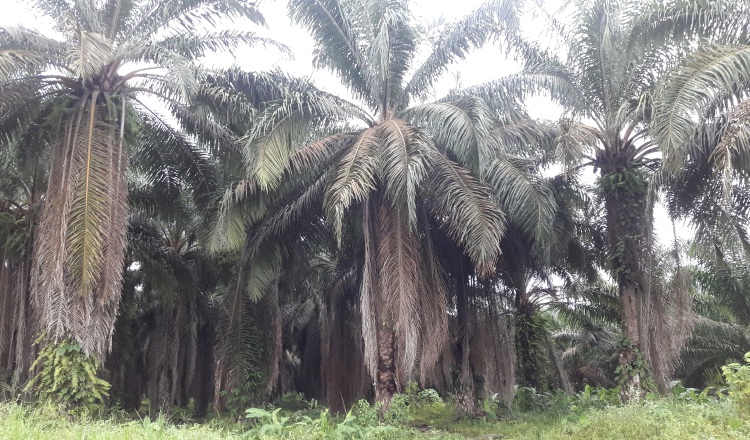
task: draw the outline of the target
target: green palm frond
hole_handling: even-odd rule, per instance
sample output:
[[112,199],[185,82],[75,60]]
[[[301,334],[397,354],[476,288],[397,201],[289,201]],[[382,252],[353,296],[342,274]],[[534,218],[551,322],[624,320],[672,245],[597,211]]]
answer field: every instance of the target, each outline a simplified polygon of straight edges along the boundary
[[588,115],[585,98],[574,72],[569,67],[555,60],[544,57],[537,60],[530,60],[521,72],[490,82],[470,87],[463,91],[455,91],[449,98],[457,93],[474,95],[479,97],[492,108],[507,112],[509,102],[513,104],[528,97],[546,93],[554,100],[573,113]]
[[600,140],[600,136],[598,132],[590,127],[566,118],[562,118],[558,123],[560,129],[556,142],[555,155],[558,161],[567,167],[571,167],[576,165],[587,159],[591,160],[595,158],[596,153]]
[[26,51],[44,55],[48,58],[48,62],[56,67],[60,67],[64,64],[63,60],[67,52],[66,47],[63,43],[35,32],[22,26],[7,26],[0,29],[0,44],[5,50]]
[[499,244],[505,230],[506,213],[502,212],[492,196],[492,190],[485,184],[478,180],[465,169],[438,153],[433,153],[429,156],[430,164],[429,178],[426,188],[428,197],[426,202],[433,214],[447,229],[453,238],[463,246],[465,252],[469,256],[481,275],[485,276],[494,272],[495,260],[499,252]]
[[246,294],[251,301],[257,302],[267,294],[279,280],[281,265],[281,256],[278,249],[272,246],[265,246],[255,252],[249,259],[243,273],[245,280],[245,290]]
[[407,212],[409,226],[416,229],[417,211],[417,191],[426,175],[426,169],[424,156],[425,150],[431,146],[427,138],[413,127],[398,119],[393,119],[378,126],[378,134],[382,143],[380,150],[381,169],[380,174],[383,185],[383,194],[395,205],[405,204]]
[[134,153],[132,160],[134,166],[146,175],[152,182],[172,185],[173,181],[178,180],[180,185],[190,188],[194,199],[200,209],[206,209],[216,188],[216,178],[214,166],[205,152],[162,119],[153,115],[143,114],[141,120],[141,135],[143,140]]
[[250,136],[244,147],[245,157],[245,162],[251,171],[251,175],[259,182],[262,190],[267,191],[277,188],[281,181],[284,170],[295,146],[305,141],[313,125],[300,114],[296,113],[287,116],[274,125],[270,134],[254,139]]
[[353,92],[356,97],[363,100],[376,108],[377,104],[372,99],[370,94],[371,86],[367,80],[364,50],[360,47],[354,24],[345,7],[339,0],[295,0],[289,2],[289,13],[293,19],[308,29],[317,42],[317,49],[315,55],[315,61],[318,66],[327,68],[339,74],[339,76]]
[[493,0],[485,3],[468,15],[447,27],[433,44],[430,53],[425,61],[418,67],[406,86],[404,93],[413,98],[422,98],[428,93],[435,80],[443,74],[452,63],[463,59],[473,50],[483,46],[487,41],[503,32],[507,37],[517,33],[520,20],[518,16],[518,1],[512,0]]
[[737,1],[731,0],[700,0],[696,1],[679,1],[659,3],[655,2],[650,5],[634,18],[632,27],[630,40],[634,43],[652,42],[658,45],[669,44],[675,44],[682,41],[694,41],[698,39],[707,39],[713,42],[727,44],[734,44],[748,40],[747,20],[750,4],[744,0]]
[[311,216],[316,215],[323,216],[321,208],[326,186],[330,180],[330,174],[325,174],[317,180],[303,191],[295,200],[287,204],[266,218],[262,220],[256,231],[253,239],[254,247],[258,247],[267,240],[275,236],[282,236],[285,232],[293,229],[295,225],[303,221],[309,221]]
[[347,146],[355,142],[359,136],[358,133],[337,133],[306,145],[293,153],[289,160],[288,168],[291,173],[314,173],[329,164],[331,160]]
[[114,60],[112,42],[101,34],[92,32],[81,31],[75,45],[69,46],[67,58],[74,73],[85,81],[91,81],[97,75],[101,74],[102,70]]
[[215,32],[211,32],[200,35],[177,35],[171,36],[160,41],[157,44],[165,49],[178,54],[189,59],[197,59],[209,53],[217,53],[231,51],[242,46],[263,46],[267,48],[275,48],[287,55],[291,54],[289,48],[271,39],[259,36],[257,33],[248,31],[224,30]]
[[554,147],[559,135],[559,128],[552,123],[529,120],[518,121],[501,121],[493,130],[492,134],[495,138],[501,154],[515,155],[523,157],[531,157],[541,165],[551,162],[553,158]]
[[695,122],[697,115],[695,109],[710,102],[715,95],[722,92],[735,93],[738,84],[744,84],[750,74],[750,46],[710,46],[704,48],[687,58],[677,71],[663,81],[657,93],[657,103],[654,118],[654,134],[664,152],[665,167],[674,172],[685,163],[685,145],[689,145],[698,128]]
[[286,90],[283,100],[267,106],[262,113],[255,118],[252,130],[246,137],[245,158],[247,165],[264,190],[274,189],[278,186],[287,163],[296,146],[309,139],[309,133],[315,129],[325,130],[329,126],[344,123],[353,118],[370,120],[357,106],[330,94],[317,90],[309,84],[302,83],[299,90]]
[[548,243],[553,235],[552,227],[556,215],[557,207],[554,195],[546,181],[534,177],[533,172],[535,163],[517,157],[506,156],[497,159],[491,163],[486,174],[486,180],[493,189],[503,210],[509,218],[518,223],[522,230],[540,243]]
[[324,203],[326,213],[332,221],[340,241],[343,217],[346,210],[355,202],[363,202],[371,191],[375,189],[375,180],[379,164],[377,152],[381,140],[378,128],[374,127],[364,130],[350,147],[337,166],[336,172],[326,192]]
[[373,29],[372,38],[365,57],[365,76],[371,88],[370,95],[384,98],[381,111],[384,115],[401,98],[404,79],[411,66],[412,59],[415,54],[417,35],[410,22],[410,14],[406,0],[389,0],[381,2],[369,2],[368,20]]
[[479,98],[464,98],[459,100],[418,105],[408,109],[403,113],[415,124],[425,126],[429,131],[437,147],[444,151],[454,154],[462,164],[479,175],[483,176],[487,166],[493,160],[497,153],[497,148],[493,143],[492,129],[496,122],[494,114]]
[[116,39],[121,43],[136,42],[140,40],[150,40],[154,35],[167,36],[192,33],[196,29],[215,27],[218,22],[223,19],[246,19],[253,23],[262,25],[266,23],[254,2],[250,2],[238,0],[185,0],[164,2],[157,0],[142,1],[132,10],[126,27],[117,30]]
[[621,24],[624,4],[604,0],[594,2],[590,10],[581,11],[576,20],[578,29],[577,36],[571,49],[570,58],[575,59],[579,75],[587,86],[587,92],[591,98],[586,103],[600,114],[612,113],[619,105],[619,89],[624,71],[618,65],[618,60],[614,55],[621,50],[623,30]]

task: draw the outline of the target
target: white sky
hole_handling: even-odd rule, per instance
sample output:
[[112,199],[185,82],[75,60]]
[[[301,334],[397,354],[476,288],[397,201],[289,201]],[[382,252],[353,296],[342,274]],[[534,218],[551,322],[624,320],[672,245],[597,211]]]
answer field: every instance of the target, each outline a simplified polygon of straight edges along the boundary
[[[226,67],[236,64],[249,71],[269,70],[277,66],[293,75],[310,77],[319,87],[342,96],[349,96],[342,84],[329,72],[316,70],[312,66],[313,41],[304,29],[293,24],[286,15],[286,0],[261,0],[260,7],[268,23],[268,29],[256,29],[259,34],[271,37],[275,40],[288,46],[292,51],[293,57],[289,58],[272,49],[259,48],[238,50],[234,55],[226,54],[217,55],[205,60],[206,64]],[[469,86],[489,81],[518,71],[520,67],[518,63],[505,58],[498,47],[488,46],[471,54],[467,60],[452,67],[436,85],[436,94],[441,96],[456,85],[458,80],[462,86]],[[449,22],[457,19],[477,8],[485,0],[412,0],[412,12],[428,24],[443,17]],[[22,25],[46,33],[51,33],[52,24],[47,20],[33,15],[27,0],[0,0],[0,26]],[[527,100],[529,111],[533,117],[554,120],[560,116],[560,108],[544,97]],[[671,224],[664,208],[661,204],[656,211],[656,231],[664,244],[672,241]],[[530,20],[524,23],[524,30],[531,36],[544,36],[546,30],[536,21]],[[553,14],[565,4],[566,0],[545,0],[549,12]],[[683,225],[678,225],[678,235],[684,240],[692,236],[690,230]],[[593,175],[585,180],[593,181]]]

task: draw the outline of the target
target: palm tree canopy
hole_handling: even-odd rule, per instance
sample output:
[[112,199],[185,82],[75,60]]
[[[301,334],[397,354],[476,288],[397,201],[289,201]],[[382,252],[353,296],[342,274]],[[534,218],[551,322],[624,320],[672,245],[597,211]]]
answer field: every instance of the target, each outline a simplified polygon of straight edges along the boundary
[[683,15],[696,17],[697,21],[691,25],[694,29],[692,33],[704,37],[698,47],[690,52],[670,73],[661,80],[655,94],[656,102],[654,113],[653,134],[664,152],[665,165],[670,173],[675,174],[697,156],[709,155],[717,173],[724,176],[726,187],[734,176],[746,180],[750,169],[750,159],[747,129],[743,124],[747,119],[747,98],[750,55],[750,36],[747,31],[750,2],[744,1],[733,2],[717,1],[683,6]]
[[[406,1],[294,1],[289,2],[289,16],[308,29],[314,40],[316,65],[334,72],[351,93],[355,103],[320,90],[307,81],[286,79],[279,99],[264,106],[244,138],[244,159],[248,174],[224,194],[219,224],[230,225],[238,206],[265,206],[250,216],[251,252],[260,252],[262,241],[282,238],[303,219],[315,223],[323,220],[341,245],[352,239],[361,244],[360,302],[366,363],[373,378],[377,369],[375,304],[394,321],[400,375],[408,378],[419,359],[423,375],[435,363],[446,332],[446,290],[435,256],[431,227],[439,228],[462,247],[481,277],[493,274],[507,220],[512,218],[537,241],[551,234],[557,206],[549,182],[538,177],[535,155],[552,145],[555,132],[551,127],[537,127],[514,96],[489,103],[472,95],[471,91],[456,90],[433,103],[424,102],[435,82],[451,64],[492,39],[505,36],[517,39],[518,1],[489,1],[466,17],[447,26],[439,39],[424,42]],[[244,94],[249,102],[255,98],[252,92]]]
[[[21,26],[0,28],[0,137],[3,148],[12,143],[25,155],[49,151],[48,190],[36,240],[33,293],[35,305],[50,336],[73,335],[87,352],[102,355],[109,346],[121,285],[127,223],[127,195],[126,172],[133,147],[147,139],[144,149],[188,147],[172,124],[156,109],[143,102],[147,95],[161,102],[185,128],[210,125],[188,109],[190,101],[201,88],[202,75],[195,60],[209,52],[232,49],[240,45],[267,41],[251,32],[217,30],[220,20],[243,18],[260,25],[264,21],[254,3],[240,0],[183,0],[165,1],[129,0],[40,1],[33,3],[36,11],[54,20],[56,34],[53,38]],[[162,179],[161,170],[153,169],[152,179]]]

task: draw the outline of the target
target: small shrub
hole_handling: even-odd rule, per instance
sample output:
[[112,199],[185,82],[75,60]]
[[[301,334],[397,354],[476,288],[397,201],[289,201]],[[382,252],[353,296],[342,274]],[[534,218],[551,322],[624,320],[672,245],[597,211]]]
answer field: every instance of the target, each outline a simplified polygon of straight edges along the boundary
[[[31,370],[42,367],[27,385],[25,390],[35,393],[39,398],[65,405],[69,409],[92,409],[103,402],[104,398],[108,396],[110,384],[96,375],[100,365],[96,357],[85,354],[80,346],[74,342],[65,340],[55,343],[48,343],[41,349],[37,358],[33,364]],[[33,344],[40,345],[46,336],[41,335]]]
[[529,412],[534,411],[538,409],[538,396],[534,388],[526,387],[521,387],[516,390],[513,401],[513,406],[519,410],[523,412]]
[[729,386],[729,394],[733,401],[737,407],[738,412],[746,415],[750,414],[750,364],[750,353],[746,353],[744,357],[745,364],[731,363],[721,368],[722,369],[726,382]]
[[454,420],[456,416],[453,406],[445,403],[436,390],[429,389],[419,390],[407,386],[406,392],[394,396],[387,411],[382,411],[380,403],[371,404],[365,400],[358,401],[353,407],[351,412],[357,419],[357,423],[362,426],[402,426],[406,425],[417,426],[430,426],[450,422]]
[[338,439],[369,439],[379,437],[390,432],[398,431],[397,427],[385,425],[366,425],[355,415],[353,410],[349,411],[343,419],[332,418],[326,408],[315,417],[305,416],[283,416],[280,407],[271,411],[258,408],[251,408],[246,411],[246,418],[255,421],[255,425],[248,433],[251,438],[315,438]]
[[367,400],[361,399],[353,406],[352,411],[363,426],[376,426],[380,424],[379,410],[380,406],[378,405],[371,405]]
[[416,404],[428,404],[443,403],[443,400],[439,394],[436,390],[429,388],[425,388],[427,389],[422,390],[417,394],[416,399]]
[[406,423],[409,418],[410,396],[407,394],[395,394],[393,397],[387,410],[382,412],[381,416],[382,418],[382,422],[387,425],[401,425]]
[[223,389],[220,393],[221,396],[226,398],[224,406],[227,411],[233,418],[237,419],[241,418],[245,409],[254,405],[261,401],[264,396],[264,376],[262,372],[258,371],[246,371],[243,376],[239,384],[228,391]]

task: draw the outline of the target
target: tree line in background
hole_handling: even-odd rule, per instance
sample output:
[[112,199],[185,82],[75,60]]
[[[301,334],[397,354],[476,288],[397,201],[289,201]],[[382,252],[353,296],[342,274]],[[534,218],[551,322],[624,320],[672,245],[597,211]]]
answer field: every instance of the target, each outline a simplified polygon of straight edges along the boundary
[[[415,20],[406,0],[289,0],[287,13],[313,38],[315,67],[332,72],[350,94],[340,97],[283,72],[204,69],[197,60],[216,52],[260,44],[282,54],[289,49],[250,30],[266,24],[256,3],[241,0],[35,0],[34,9],[55,22],[54,39],[23,26],[0,28],[0,377],[4,396],[51,396],[73,404],[104,403],[137,410],[146,397],[152,410],[191,406],[199,417],[210,408],[238,412],[289,392],[300,392],[341,411],[363,397],[387,404],[412,382],[454,396],[461,412],[472,415],[478,399],[494,395],[508,403],[517,386],[572,392],[587,384],[620,388],[623,401],[641,400],[647,391],[667,392],[674,378],[694,387],[720,381],[720,366],[750,350],[750,317],[748,91],[750,87],[750,1],[581,1],[567,8],[571,19],[557,19],[538,2],[491,0],[460,20],[429,27]],[[435,83],[470,53],[491,43],[499,65],[511,55],[523,65],[519,73],[436,96]],[[653,209],[663,199],[673,220],[688,221],[696,234],[689,244],[655,235]],[[536,94],[549,97],[564,110],[558,122],[531,119],[524,103]],[[541,17],[557,40],[552,50],[526,38],[522,25],[530,15]],[[585,182],[587,168],[598,176],[592,185]]]

